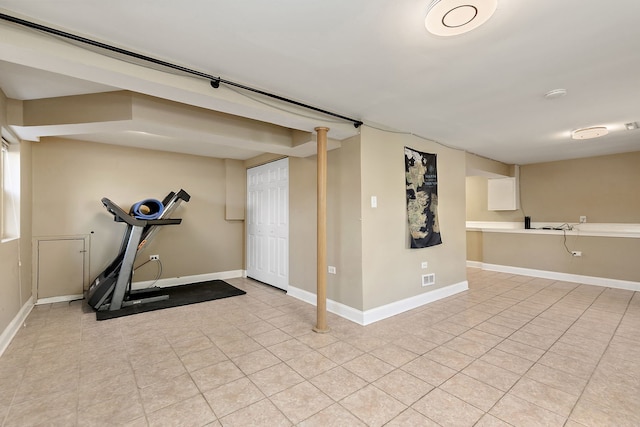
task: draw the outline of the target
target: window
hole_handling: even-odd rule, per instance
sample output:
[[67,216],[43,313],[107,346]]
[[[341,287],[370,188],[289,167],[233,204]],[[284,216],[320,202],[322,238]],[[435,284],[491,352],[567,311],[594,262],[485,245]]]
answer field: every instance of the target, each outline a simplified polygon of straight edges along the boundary
[[2,240],[17,238],[19,237],[20,229],[20,168],[19,144],[10,144],[3,136],[0,157],[0,186],[2,191],[0,195],[0,217],[1,227],[0,231]]

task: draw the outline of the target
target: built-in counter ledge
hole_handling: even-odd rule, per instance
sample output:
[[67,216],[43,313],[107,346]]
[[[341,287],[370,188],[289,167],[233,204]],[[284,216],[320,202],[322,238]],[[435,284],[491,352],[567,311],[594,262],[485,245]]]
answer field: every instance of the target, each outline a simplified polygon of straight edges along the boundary
[[[581,223],[535,222],[531,223],[531,229],[524,229],[524,222],[501,222],[479,221],[466,221],[466,227],[467,231],[474,231],[504,233],[539,234],[547,234],[554,235],[561,234],[585,236],[608,237],[640,238],[640,224],[624,223]],[[565,228],[563,230],[554,228]],[[547,228],[553,229],[542,229]]]

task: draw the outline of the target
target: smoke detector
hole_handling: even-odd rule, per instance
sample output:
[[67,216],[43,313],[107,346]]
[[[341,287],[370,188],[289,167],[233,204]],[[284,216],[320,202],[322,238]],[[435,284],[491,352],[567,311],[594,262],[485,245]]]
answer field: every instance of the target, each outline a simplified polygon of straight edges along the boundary
[[429,32],[435,35],[442,36],[453,36],[465,33],[474,29],[485,23],[494,13],[497,7],[497,0],[432,0],[428,7],[427,14],[425,20],[425,26]]
[[608,129],[603,126],[596,126],[598,127],[593,127],[577,129],[572,132],[572,139],[581,140],[597,138],[608,134]]

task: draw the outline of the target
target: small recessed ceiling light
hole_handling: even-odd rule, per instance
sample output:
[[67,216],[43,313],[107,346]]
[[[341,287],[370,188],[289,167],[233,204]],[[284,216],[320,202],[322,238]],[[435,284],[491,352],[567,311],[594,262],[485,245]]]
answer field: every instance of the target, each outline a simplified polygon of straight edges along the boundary
[[638,122],[629,122],[631,123],[626,123],[625,126],[627,130],[634,130],[639,128]]
[[543,96],[547,99],[554,99],[562,97],[566,95],[568,90],[560,88],[558,89],[551,90]]
[[608,134],[608,129],[603,126],[598,126],[596,127],[592,127],[579,129],[572,131],[572,139],[580,140],[596,138],[603,136]]
[[487,21],[493,14],[497,7],[497,0],[432,0],[428,7],[427,14],[425,20],[425,26],[430,33],[440,36],[455,36],[472,30],[478,27]]

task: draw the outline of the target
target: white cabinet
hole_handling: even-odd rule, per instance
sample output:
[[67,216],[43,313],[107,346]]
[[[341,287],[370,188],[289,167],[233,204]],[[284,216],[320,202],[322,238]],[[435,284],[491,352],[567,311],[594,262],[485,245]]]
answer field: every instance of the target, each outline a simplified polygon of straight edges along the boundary
[[494,211],[507,210],[516,210],[519,208],[518,203],[518,183],[516,178],[512,177],[507,177],[503,178],[492,178],[488,179],[488,210]]

